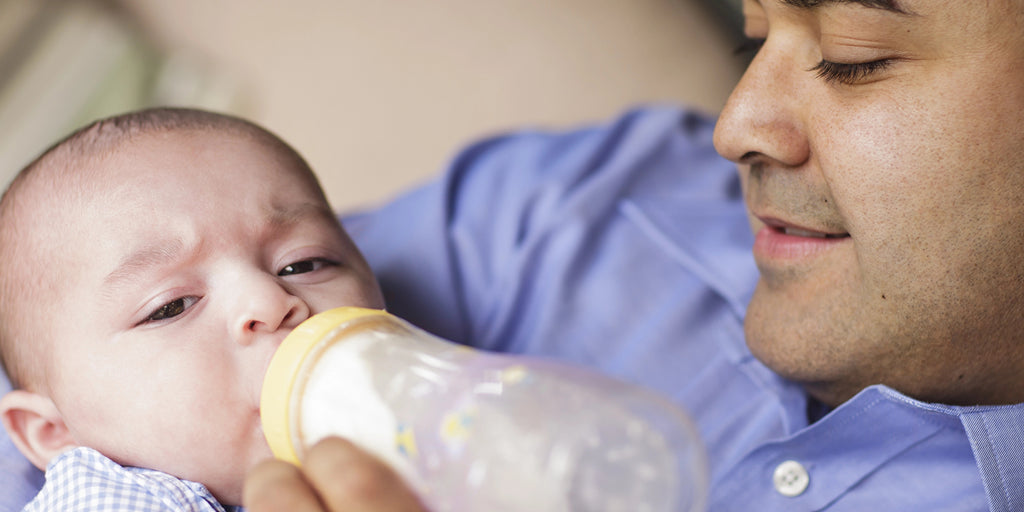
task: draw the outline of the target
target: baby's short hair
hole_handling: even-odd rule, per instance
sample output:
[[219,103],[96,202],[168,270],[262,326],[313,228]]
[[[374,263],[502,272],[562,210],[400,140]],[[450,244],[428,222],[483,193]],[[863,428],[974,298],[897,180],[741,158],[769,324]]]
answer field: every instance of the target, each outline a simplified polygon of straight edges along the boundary
[[293,161],[297,170],[307,173],[315,180],[312,172],[302,157],[288,144],[272,132],[250,121],[231,115],[190,108],[159,107],[130,112],[98,120],[75,131],[52,145],[18,173],[0,200],[0,205],[7,202],[7,195],[15,194],[20,182],[29,178],[37,168],[50,166],[54,164],[73,165],[80,164],[82,159],[103,157],[116,150],[119,145],[136,136],[149,133],[211,130],[232,132],[266,143]]
[[233,116],[196,109],[160,107],[130,112],[96,121],[75,131],[51,146],[21,170],[12,181],[0,199],[0,365],[6,372],[14,388],[30,386],[41,371],[28,345],[39,343],[25,324],[33,308],[44,308],[32,283],[16,277],[16,266],[33,249],[32,234],[21,227],[20,217],[26,209],[34,207],[31,200],[21,200],[25,190],[35,186],[50,186],[56,190],[60,188],[57,183],[75,174],[88,163],[112,154],[136,136],[164,132],[199,131],[227,131],[266,145],[282,156],[299,177],[306,180],[323,197],[323,192],[315,175],[298,152],[276,135],[255,123]]

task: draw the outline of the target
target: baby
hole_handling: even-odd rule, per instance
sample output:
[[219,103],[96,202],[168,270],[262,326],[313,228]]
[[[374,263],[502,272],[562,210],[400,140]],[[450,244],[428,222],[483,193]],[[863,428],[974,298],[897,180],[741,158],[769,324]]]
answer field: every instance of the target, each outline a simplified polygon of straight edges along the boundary
[[1,421],[19,450],[36,466],[47,471],[45,487],[28,509],[85,510],[88,503],[123,504],[132,509],[218,510],[240,504],[244,474],[254,463],[271,456],[260,427],[259,400],[262,377],[275,348],[292,328],[313,314],[342,305],[382,308],[384,302],[370,269],[333,214],[311,169],[289,145],[249,121],[190,109],[150,109],[96,122],[59,142],[18,174],[0,202],[0,356],[15,389],[0,400]]

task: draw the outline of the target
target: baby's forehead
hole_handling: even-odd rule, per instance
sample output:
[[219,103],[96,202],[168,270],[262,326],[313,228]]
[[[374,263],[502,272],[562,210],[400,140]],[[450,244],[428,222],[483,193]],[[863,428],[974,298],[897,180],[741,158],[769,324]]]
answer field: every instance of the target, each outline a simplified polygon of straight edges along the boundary
[[[169,219],[182,207],[199,207],[213,215],[243,208],[243,198],[255,199],[261,211],[274,208],[277,201],[291,202],[297,200],[316,203],[325,210],[331,210],[315,177],[302,161],[268,141],[235,131],[190,129],[140,134],[93,152],[66,153],[48,169],[41,169],[48,178],[38,180],[36,194],[41,200],[33,208],[43,217],[71,224],[83,224],[83,218],[101,220],[124,214],[153,215],[154,223]],[[80,228],[87,231],[94,229],[87,221]]]
[[[5,200],[3,219],[3,237],[23,245],[25,238],[31,238],[34,253],[46,252],[59,243],[68,230],[88,231],[93,227],[85,218],[94,217],[98,210],[115,209],[132,198],[131,187],[158,189],[163,185],[160,180],[146,174],[146,167],[136,163],[155,147],[173,147],[187,144],[187,135],[197,135],[195,129],[183,129],[159,133],[138,133],[116,137],[110,136],[88,136],[54,148],[14,183]],[[183,173],[193,172],[188,166],[169,161],[165,167]]]
[[[280,182],[282,177],[294,184],[296,176],[304,191],[298,193],[329,208],[315,177],[296,152],[272,135],[246,125],[195,126],[126,131],[94,128],[78,133],[54,148],[36,162],[28,175],[20,178],[16,191],[5,206],[4,225],[24,227],[4,236],[21,245],[23,237],[33,237],[33,258],[58,250],[66,238],[80,238],[84,234],[105,238],[123,236],[96,224],[123,215],[153,215],[154,223],[167,219],[179,205],[171,198],[183,198],[193,204],[202,199],[201,207],[210,210],[231,206],[238,194],[262,183]],[[230,175],[218,166],[234,158],[234,162],[243,161]],[[220,189],[204,190],[219,183]],[[228,174],[236,180],[227,184]]]
[[[69,193],[73,196],[82,196],[87,189],[94,194],[116,188],[135,178],[148,179],[147,174],[153,171],[152,159],[162,159],[159,171],[164,179],[173,175],[208,172],[213,170],[194,168],[189,162],[196,147],[211,140],[232,141],[262,150],[276,161],[271,165],[274,169],[287,173],[306,174],[304,163],[290,155],[286,147],[258,134],[239,130],[202,127],[189,127],[146,131],[110,137],[90,137],[58,150],[46,161],[40,161],[40,174],[50,175],[39,181],[43,193]],[[159,179],[153,179],[152,185],[157,188],[162,184]]]

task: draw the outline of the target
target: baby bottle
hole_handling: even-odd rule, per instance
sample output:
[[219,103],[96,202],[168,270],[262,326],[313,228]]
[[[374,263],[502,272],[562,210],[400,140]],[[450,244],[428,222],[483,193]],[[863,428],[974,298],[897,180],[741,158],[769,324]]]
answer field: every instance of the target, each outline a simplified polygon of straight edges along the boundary
[[703,448],[688,418],[667,400],[650,391],[575,366],[542,359],[478,351],[435,337],[384,311],[358,308],[339,308],[310,317],[286,337],[270,363],[262,388],[261,415],[266,438],[277,457],[299,464],[306,449],[328,435],[346,437],[391,465],[418,493],[435,512],[571,511],[686,512],[703,510],[708,478]]

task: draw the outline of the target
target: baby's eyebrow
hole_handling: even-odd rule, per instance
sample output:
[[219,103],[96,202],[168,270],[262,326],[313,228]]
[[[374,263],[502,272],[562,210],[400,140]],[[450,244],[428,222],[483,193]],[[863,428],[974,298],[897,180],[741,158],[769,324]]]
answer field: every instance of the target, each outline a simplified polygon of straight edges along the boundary
[[[182,236],[161,240],[145,245],[131,252],[120,260],[116,267],[104,278],[101,287],[105,295],[110,296],[118,288],[134,279],[147,270],[160,267],[181,258],[184,252],[199,250],[198,246],[190,243]],[[290,207],[269,207],[265,213],[266,226],[269,230],[268,234],[280,229],[285,229],[313,218],[320,218],[329,222],[334,221],[334,214],[327,205],[310,202]]]
[[118,264],[103,280],[102,289],[108,290],[116,287],[130,280],[146,269],[157,267],[175,259],[185,250],[186,244],[183,238],[172,238],[141,247],[122,258]]
[[283,227],[295,224],[311,217],[321,217],[332,218],[334,214],[327,205],[312,202],[308,203],[303,203],[299,206],[290,208],[274,207],[269,208],[265,214],[270,226],[275,227]]
[[265,241],[284,234],[299,226],[318,226],[321,230],[332,226],[339,227],[336,215],[325,202],[304,202],[286,206],[274,205],[267,207],[264,211],[263,231],[258,235]]

